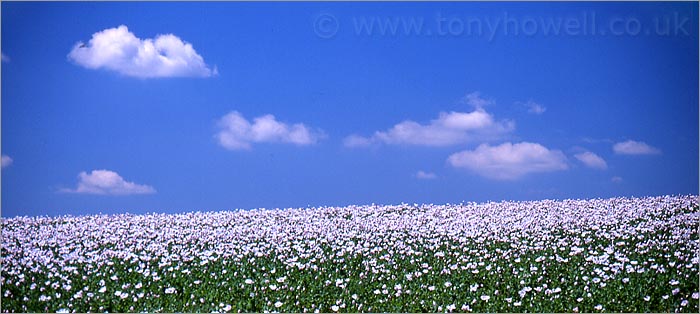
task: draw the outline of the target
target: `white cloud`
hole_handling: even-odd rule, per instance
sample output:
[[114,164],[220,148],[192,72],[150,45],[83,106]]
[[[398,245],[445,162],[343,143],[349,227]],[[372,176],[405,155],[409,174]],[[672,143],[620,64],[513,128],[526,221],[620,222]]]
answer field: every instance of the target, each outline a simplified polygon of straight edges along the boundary
[[524,142],[513,144],[508,142],[497,146],[490,146],[487,144],[482,144],[472,151],[467,150],[453,154],[448,158],[448,163],[454,167],[467,169],[487,178],[499,180],[514,180],[531,173],[559,171],[568,169],[566,156],[560,150],[551,150],[539,144],[535,143]]
[[546,107],[531,100],[527,101],[529,102],[523,103],[522,104],[528,109],[528,113],[536,114],[538,115],[542,114],[546,111]]
[[4,53],[0,52],[0,58],[1,62],[10,62],[10,58],[6,55]]
[[624,180],[622,178],[618,176],[615,176],[611,178],[611,181],[615,183],[620,183]]
[[1,158],[1,167],[3,168],[8,166],[12,164],[13,160],[12,158],[6,155],[2,155]]
[[603,169],[601,170],[607,169],[607,165],[606,161],[596,154],[591,152],[583,152],[575,155],[575,158],[580,161],[588,167],[596,169]]
[[615,153],[619,154],[632,155],[643,155],[660,154],[661,152],[660,150],[649,145],[643,142],[629,140],[624,142],[620,142],[613,145],[613,149]]
[[75,44],[68,57],[76,63],[90,69],[98,69],[102,68],[114,71],[129,76],[144,78],[169,77],[209,77],[216,74],[216,69],[212,70],[206,65],[203,59],[189,43],[183,41],[173,34],[159,35],[154,39],[140,39],[130,32],[126,26],[122,25],[116,28],[111,28],[95,33],[87,44],[80,42]]
[[61,192],[84,194],[115,195],[144,194],[152,194],[157,192],[153,187],[146,185],[142,185],[131,182],[125,181],[120,175],[115,172],[107,170],[94,170],[89,173],[81,172],[78,176],[79,180],[76,189],[62,189]]
[[409,120],[404,121],[395,125],[387,131],[377,131],[370,137],[364,137],[356,135],[348,136],[343,143],[348,147],[356,147],[367,146],[373,143],[396,144],[430,146],[447,146],[474,141],[498,138],[515,128],[513,121],[506,121],[496,122],[492,116],[481,108],[469,113],[456,112],[440,113],[438,118],[425,125]]
[[436,177],[438,176],[434,173],[430,172],[425,172],[421,170],[415,174],[416,179],[417,178],[419,179],[430,180],[438,178]]
[[215,136],[222,147],[231,150],[246,150],[251,149],[251,143],[287,143],[301,146],[315,144],[326,135],[321,131],[315,131],[300,123],[290,125],[277,121],[275,117],[269,114],[255,118],[252,123],[245,119],[239,112],[233,111],[224,116],[218,121],[217,125],[220,130]]
[[491,105],[495,102],[493,100],[484,98],[482,97],[481,96],[480,92],[476,91],[475,91],[464,96],[462,100],[462,102],[463,102],[475,108],[476,109],[480,109],[487,106]]

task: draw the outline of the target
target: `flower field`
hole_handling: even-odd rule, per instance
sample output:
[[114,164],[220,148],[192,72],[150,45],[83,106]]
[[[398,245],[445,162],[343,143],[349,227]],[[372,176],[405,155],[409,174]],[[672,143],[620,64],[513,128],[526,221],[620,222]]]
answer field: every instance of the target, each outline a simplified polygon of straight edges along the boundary
[[21,217],[2,220],[2,244],[1,311],[6,312],[176,312],[275,312],[698,312],[699,277],[698,264],[700,210],[697,196],[663,196],[659,197],[553,201],[469,203],[454,205],[349,206],[300,209],[205,212],[178,214],[62,216],[57,218]]

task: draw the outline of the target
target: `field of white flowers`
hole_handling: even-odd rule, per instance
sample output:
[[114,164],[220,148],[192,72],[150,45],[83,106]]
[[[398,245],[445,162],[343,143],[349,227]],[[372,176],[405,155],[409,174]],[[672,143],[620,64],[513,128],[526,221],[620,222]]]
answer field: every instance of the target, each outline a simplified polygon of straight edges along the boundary
[[54,218],[22,217],[2,220],[2,242],[1,311],[6,312],[139,312],[143,311],[230,312],[495,312],[698,312],[699,275],[698,264],[700,210],[697,196],[665,196],[659,197],[441,205],[357,206],[298,209],[234,211],[176,214],[67,216]]

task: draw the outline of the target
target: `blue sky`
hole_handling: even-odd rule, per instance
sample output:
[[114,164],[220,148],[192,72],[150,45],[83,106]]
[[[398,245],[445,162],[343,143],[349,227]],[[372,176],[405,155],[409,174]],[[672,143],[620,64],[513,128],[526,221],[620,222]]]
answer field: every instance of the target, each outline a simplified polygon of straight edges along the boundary
[[[2,216],[163,212],[384,203],[457,203],[463,201],[558,199],[698,193],[698,3],[31,3],[2,2]],[[548,23],[560,23],[560,30],[545,29]]]

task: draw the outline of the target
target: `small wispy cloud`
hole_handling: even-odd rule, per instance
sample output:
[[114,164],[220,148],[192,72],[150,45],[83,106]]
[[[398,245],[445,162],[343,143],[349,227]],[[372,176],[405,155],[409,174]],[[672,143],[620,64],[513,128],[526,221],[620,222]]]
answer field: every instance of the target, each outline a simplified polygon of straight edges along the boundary
[[77,64],[89,69],[105,69],[117,72],[124,75],[142,78],[177,77],[209,77],[217,74],[216,67],[212,70],[204,61],[202,57],[198,54],[190,43],[185,42],[173,34],[159,35],[152,39],[140,39],[128,30],[127,26],[123,25],[115,28],[110,28],[93,34],[89,43],[77,42],[67,56]]
[[645,143],[640,141],[629,140],[624,142],[619,142],[613,145],[613,150],[616,154],[633,155],[648,155],[661,154],[661,150],[660,150]]
[[365,147],[372,145],[373,141],[374,140],[370,138],[366,138],[358,135],[351,135],[346,137],[343,141],[343,145],[346,147],[350,148]]
[[580,140],[586,143],[592,144],[605,143],[614,143],[614,141],[610,139],[606,138],[597,138],[585,137],[581,137]]
[[6,55],[4,53],[0,52],[0,58],[1,62],[10,62],[10,58]]
[[427,172],[420,170],[417,172],[416,172],[414,176],[418,179],[427,180],[432,180],[437,178],[437,176],[435,173],[431,172]]
[[560,150],[551,150],[537,143],[524,142],[513,144],[509,142],[496,146],[490,146],[486,143],[479,146],[474,150],[467,150],[453,154],[447,160],[450,165],[457,168],[464,168],[484,177],[497,180],[514,180],[528,174],[559,171],[568,169],[567,158]]
[[473,107],[475,109],[481,109],[495,103],[492,99],[489,99],[482,97],[480,92],[477,91],[469,93],[462,98],[462,102]]
[[2,155],[1,158],[1,167],[4,168],[12,164],[13,160],[12,158],[7,155]]
[[137,184],[133,182],[126,181],[116,172],[108,170],[94,170],[89,173],[81,172],[78,176],[79,180],[76,189],[62,189],[58,192],[84,194],[111,195],[151,194],[156,193],[155,189],[148,185]]
[[618,176],[614,176],[611,178],[611,182],[616,183],[621,183],[623,180],[624,179]]
[[224,116],[217,122],[218,132],[215,136],[221,146],[230,150],[247,150],[251,149],[253,143],[286,143],[300,146],[311,145],[326,137],[322,130],[314,130],[301,123],[298,123],[290,125],[276,120],[275,116],[269,114],[254,118],[252,123],[247,120],[238,111],[233,111]]
[[606,161],[602,158],[596,154],[591,152],[586,151],[581,153],[576,154],[573,156],[585,165],[590,168],[603,170],[608,168]]
[[546,110],[546,109],[547,108],[540,104],[533,101],[534,100],[530,100],[524,103],[520,102],[516,103],[519,104],[527,108],[528,113],[539,115],[543,114]]

